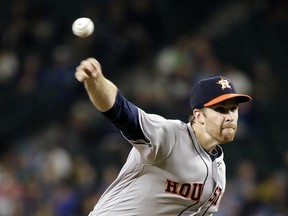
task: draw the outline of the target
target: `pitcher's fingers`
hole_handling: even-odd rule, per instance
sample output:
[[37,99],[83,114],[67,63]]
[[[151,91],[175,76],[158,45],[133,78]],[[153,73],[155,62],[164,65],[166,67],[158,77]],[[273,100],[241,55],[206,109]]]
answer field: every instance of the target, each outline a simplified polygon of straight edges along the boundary
[[90,74],[96,71],[95,70],[94,64],[93,66],[88,60],[84,60],[86,61],[81,62],[80,68],[81,66],[84,71],[85,69],[85,72],[88,72],[88,75],[92,75]]
[[[90,75],[90,71],[89,73],[88,70],[84,68],[86,67],[81,63],[80,65],[76,67],[75,74],[75,75],[78,74],[85,73],[88,77]],[[88,74],[86,73],[88,72]]]
[[98,74],[102,74],[102,69],[100,63],[94,58],[88,58],[87,61],[90,62],[90,63],[94,68],[96,71],[97,76]]
[[88,61],[96,68],[101,69],[101,66],[99,62],[94,58],[88,58],[87,61]]
[[76,79],[81,82],[83,82],[87,79],[90,77],[87,75],[88,74],[83,71],[85,70],[77,70],[75,74]]

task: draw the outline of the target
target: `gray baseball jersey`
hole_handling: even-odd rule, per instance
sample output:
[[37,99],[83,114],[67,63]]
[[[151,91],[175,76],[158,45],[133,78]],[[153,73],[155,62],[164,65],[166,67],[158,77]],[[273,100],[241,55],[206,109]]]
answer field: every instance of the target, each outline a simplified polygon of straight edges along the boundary
[[211,215],[217,211],[222,194],[224,193],[226,181],[225,174],[226,168],[223,159],[223,153],[219,145],[217,149],[220,154],[213,162],[210,157],[197,141],[190,123],[186,124],[178,120],[169,120],[154,114],[148,114],[138,108],[141,127],[144,134],[148,141],[140,140],[134,141],[128,140],[133,146],[125,164],[116,179],[107,189],[103,194],[89,216],[156,216],[160,215],[173,216]]

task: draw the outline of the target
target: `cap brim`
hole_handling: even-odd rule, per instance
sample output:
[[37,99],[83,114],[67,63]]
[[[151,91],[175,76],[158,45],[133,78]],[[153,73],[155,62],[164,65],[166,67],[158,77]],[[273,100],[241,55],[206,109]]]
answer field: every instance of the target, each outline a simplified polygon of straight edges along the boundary
[[249,96],[244,94],[239,94],[231,93],[229,94],[225,94],[215,98],[212,100],[204,104],[204,107],[211,106],[221,102],[229,99],[236,98],[238,102],[238,103],[242,103],[251,101],[253,99]]

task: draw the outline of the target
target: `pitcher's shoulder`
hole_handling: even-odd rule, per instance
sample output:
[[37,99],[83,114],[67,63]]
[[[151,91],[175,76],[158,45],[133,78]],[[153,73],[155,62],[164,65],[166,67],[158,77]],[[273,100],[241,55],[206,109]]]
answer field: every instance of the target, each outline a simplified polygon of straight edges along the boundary
[[180,120],[176,119],[170,119],[167,121],[171,121],[169,122],[174,125],[174,127],[180,130],[188,131],[187,130],[188,126],[187,123],[184,122]]

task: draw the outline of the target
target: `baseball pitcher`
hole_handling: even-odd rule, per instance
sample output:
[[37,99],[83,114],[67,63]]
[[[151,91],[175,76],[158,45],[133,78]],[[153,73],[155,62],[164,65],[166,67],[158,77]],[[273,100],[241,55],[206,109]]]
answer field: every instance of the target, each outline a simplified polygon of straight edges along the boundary
[[223,159],[223,152],[219,144],[229,143],[233,141],[237,128],[239,103],[251,101],[251,96],[236,93],[232,84],[226,77],[213,77],[201,80],[193,86],[190,99],[191,112],[188,124],[177,120],[166,119],[158,115],[147,113],[127,100],[116,86],[103,75],[100,63],[92,57],[82,61],[76,69],[75,75],[78,81],[83,82],[86,90],[94,106],[113,123],[132,146],[131,151],[126,162],[115,180],[103,194],[89,215],[90,216],[189,216],[195,215],[200,216],[210,216],[218,210],[221,198],[225,190],[226,179],[225,174],[226,169]]

